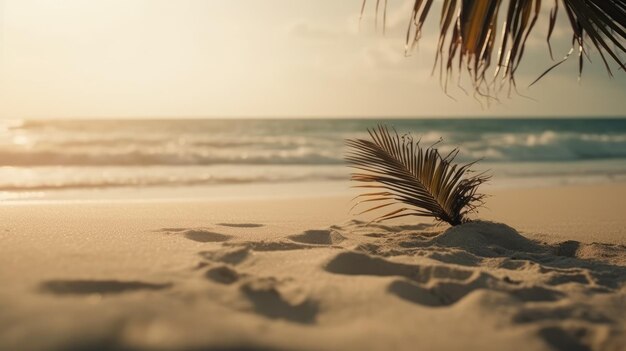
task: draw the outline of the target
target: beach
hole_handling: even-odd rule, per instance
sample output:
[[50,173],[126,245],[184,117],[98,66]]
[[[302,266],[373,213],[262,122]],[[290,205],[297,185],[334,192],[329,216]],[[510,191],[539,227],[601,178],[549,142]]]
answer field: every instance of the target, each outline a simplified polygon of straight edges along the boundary
[[626,75],[626,0],[542,1],[300,0],[130,0],[87,1],[0,0],[0,351],[626,351]]
[[5,350],[431,350],[622,350],[626,345],[626,220],[622,214],[626,204],[626,183],[613,183],[493,190],[479,221],[452,228],[419,217],[368,225],[368,216],[350,216],[350,195],[288,196],[210,199],[5,202],[0,207],[0,242],[0,349]]

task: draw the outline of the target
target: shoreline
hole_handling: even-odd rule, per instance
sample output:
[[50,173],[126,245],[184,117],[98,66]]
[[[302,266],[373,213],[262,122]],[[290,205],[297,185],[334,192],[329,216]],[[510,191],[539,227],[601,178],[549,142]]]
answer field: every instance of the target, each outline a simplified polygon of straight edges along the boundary
[[[190,201],[195,202],[263,200],[326,197],[354,197],[359,193],[351,187],[352,183],[347,180],[322,180],[318,181],[306,181],[224,184],[165,186],[78,188],[55,190],[25,191],[0,191],[0,206],[18,204],[91,203],[102,203],[183,202]],[[559,177],[535,177],[493,180],[481,186],[482,192],[488,194],[522,191],[539,191],[543,189],[556,189],[561,188],[619,186],[626,184],[626,178],[619,176],[597,178],[588,176],[583,176],[578,179],[570,179]]]

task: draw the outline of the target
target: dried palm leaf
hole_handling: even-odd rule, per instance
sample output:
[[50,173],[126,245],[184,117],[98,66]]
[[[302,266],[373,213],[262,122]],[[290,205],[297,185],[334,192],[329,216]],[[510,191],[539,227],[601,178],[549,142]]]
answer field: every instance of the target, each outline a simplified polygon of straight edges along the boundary
[[[542,4],[542,0],[443,0],[435,66],[440,68],[440,77],[446,91],[449,76],[456,67],[459,74],[464,70],[468,73],[475,92],[487,96],[494,90],[499,91],[508,82],[510,87],[516,88],[515,74],[524,56],[525,44],[539,17]],[[561,5],[564,9],[572,29],[572,48],[566,56],[539,76],[531,85],[535,83],[553,69],[567,60],[573,52],[577,51],[579,58],[579,77],[583,68],[583,57],[587,55],[588,39],[591,45],[597,49],[610,75],[612,74],[607,55],[623,70],[626,70],[626,64],[620,57],[626,50],[624,42],[626,38],[626,0],[554,0],[554,4],[549,14],[549,24],[547,36],[549,54],[553,55],[550,41]],[[406,50],[409,51],[420,39],[424,23],[435,0],[415,0],[406,36]],[[499,45],[496,45],[498,18],[501,8],[508,4],[499,40]],[[491,67],[494,57],[497,64],[494,70],[493,79],[488,78],[488,71]],[[363,11],[367,0],[363,0]]]
[[483,204],[484,195],[477,192],[478,187],[490,178],[483,173],[470,176],[472,163],[461,165],[452,163],[460,150],[455,149],[443,158],[434,145],[425,149],[409,135],[399,136],[397,132],[391,133],[387,127],[379,125],[376,129],[368,130],[372,140],[358,139],[348,139],[346,142],[349,149],[346,159],[350,167],[359,170],[351,175],[351,180],[359,182],[358,188],[375,189],[354,198],[358,201],[355,206],[366,203],[374,205],[358,214],[361,214],[399,204],[403,206],[376,218],[375,222],[408,216],[425,216],[457,226],[467,220],[467,214],[474,211]]

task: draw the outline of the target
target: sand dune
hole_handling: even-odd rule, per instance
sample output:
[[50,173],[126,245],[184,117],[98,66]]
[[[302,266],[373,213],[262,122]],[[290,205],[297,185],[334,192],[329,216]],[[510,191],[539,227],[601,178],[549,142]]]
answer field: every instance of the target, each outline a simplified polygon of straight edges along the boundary
[[[214,220],[202,216],[207,206],[173,204],[183,212],[170,218],[165,205],[149,204],[113,208],[105,204],[72,212],[73,206],[42,206],[26,213],[4,207],[4,214],[14,214],[0,238],[6,243],[0,253],[0,273],[5,284],[0,288],[0,350],[453,350],[624,350],[626,339],[626,245],[574,241],[523,232],[498,222],[478,221],[452,228],[426,223],[369,224],[361,220],[338,221],[327,217],[332,224],[322,227],[324,220],[284,221],[245,209],[247,219],[235,216],[226,205]],[[55,223],[58,213],[66,211],[69,222]],[[109,216],[118,219],[114,227],[98,221]],[[24,222],[23,218],[36,218],[36,222]]]

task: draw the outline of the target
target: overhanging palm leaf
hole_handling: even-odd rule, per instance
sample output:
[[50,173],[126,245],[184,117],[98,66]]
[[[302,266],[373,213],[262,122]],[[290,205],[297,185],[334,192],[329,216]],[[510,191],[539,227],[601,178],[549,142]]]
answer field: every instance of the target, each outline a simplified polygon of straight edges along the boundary
[[[509,87],[515,87],[515,73],[524,56],[525,46],[527,39],[534,28],[540,13],[542,0],[443,0],[435,67],[440,67],[440,77],[445,81],[443,90],[447,89],[448,76],[456,66],[459,73],[464,70],[469,73],[475,91],[479,94],[488,95],[495,87],[498,91],[504,86],[501,82],[510,82]],[[564,9],[572,29],[572,49],[563,59],[545,71],[533,84],[554,68],[564,62],[575,50],[579,53],[579,76],[582,71],[583,57],[587,55],[587,48],[589,43],[597,49],[610,75],[612,75],[609,60],[615,61],[621,70],[626,70],[626,66],[620,57],[626,50],[624,42],[626,38],[626,0],[555,0],[549,15],[549,26],[547,36],[549,51],[552,57],[552,50],[549,44],[560,8]],[[420,39],[424,23],[435,0],[415,0],[406,36],[406,51],[410,50]],[[504,3],[509,3],[503,23],[500,36],[496,41],[499,11]],[[497,65],[493,79],[487,77],[487,72],[492,65],[494,58]],[[380,0],[376,0],[377,16]],[[362,13],[367,1],[363,0]]]
[[360,214],[399,204],[404,206],[391,211],[373,220],[380,221],[407,216],[426,216],[455,225],[461,224],[467,220],[466,215],[480,206],[485,195],[477,193],[477,188],[490,178],[482,174],[467,177],[473,163],[462,165],[452,164],[459,150],[455,149],[443,158],[434,146],[424,149],[408,135],[400,136],[395,132],[391,134],[387,127],[381,126],[368,131],[373,140],[357,139],[350,139],[346,141],[349,150],[346,159],[350,166],[359,171],[352,173],[351,180],[361,183],[355,187],[375,190],[356,197],[361,200],[354,206],[364,203],[375,203],[371,207]]

